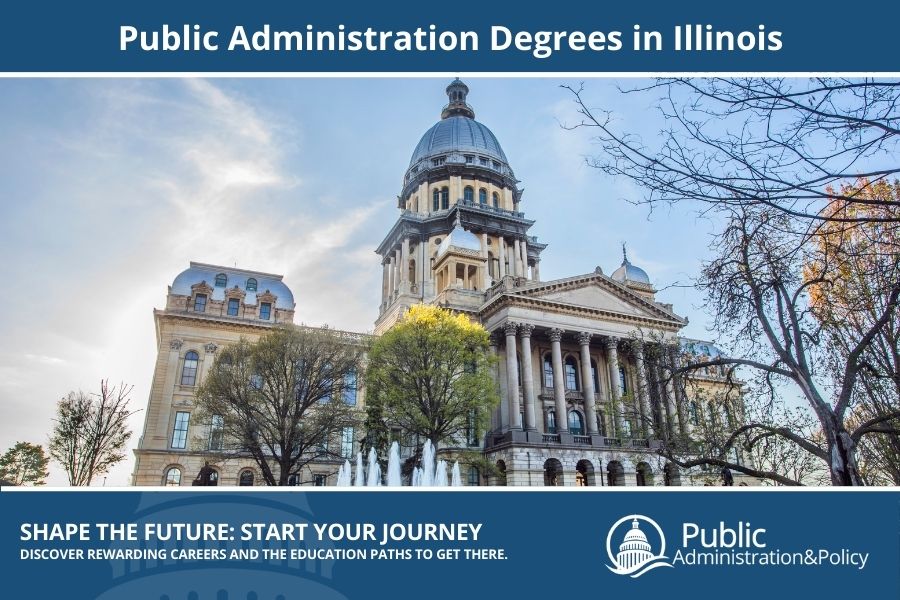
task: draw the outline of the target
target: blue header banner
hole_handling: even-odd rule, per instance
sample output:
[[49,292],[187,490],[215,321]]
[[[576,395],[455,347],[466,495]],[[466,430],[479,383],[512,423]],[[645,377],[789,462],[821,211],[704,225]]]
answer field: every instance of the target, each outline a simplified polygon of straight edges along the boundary
[[636,597],[748,598],[801,594],[811,597],[839,598],[877,589],[880,597],[900,596],[899,492],[787,491],[535,491],[325,491],[223,491],[5,491],[0,494],[0,561],[6,597],[51,599],[266,600],[382,598],[443,599],[507,597],[550,598],[566,595],[613,598]]
[[575,1],[530,3],[507,1],[464,3],[343,1],[333,2],[202,0],[110,1],[77,2],[53,0],[46,2],[14,2],[5,4],[0,42],[0,73],[139,72],[356,72],[575,72],[598,73],[655,72],[897,72],[896,24],[900,18],[900,3],[882,3],[874,10],[829,2],[805,3],[764,0],[743,3],[712,1],[644,3]]

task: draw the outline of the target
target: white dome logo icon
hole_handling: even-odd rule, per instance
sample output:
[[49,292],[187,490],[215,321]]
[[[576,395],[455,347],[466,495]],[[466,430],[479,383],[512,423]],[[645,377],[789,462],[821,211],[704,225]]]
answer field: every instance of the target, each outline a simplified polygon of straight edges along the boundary
[[[613,524],[607,536],[606,543],[606,549],[611,565],[607,565],[612,572],[619,575],[625,575],[636,578],[653,569],[661,566],[672,567],[672,563],[666,562],[665,549],[665,538],[661,528],[654,520],[642,515],[633,514],[621,518]],[[657,553],[653,553],[653,547],[649,541],[645,532],[639,527],[642,521],[655,530],[659,538],[659,548]],[[630,526],[625,533],[618,547],[618,552],[613,553],[612,542],[617,530],[621,532],[620,526],[630,522]]]

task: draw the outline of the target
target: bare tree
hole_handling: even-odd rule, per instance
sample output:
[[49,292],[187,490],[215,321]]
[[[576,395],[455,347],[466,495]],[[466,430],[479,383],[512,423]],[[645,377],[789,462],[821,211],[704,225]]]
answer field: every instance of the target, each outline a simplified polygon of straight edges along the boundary
[[[770,436],[779,436],[825,463],[832,485],[863,485],[856,461],[856,448],[864,436],[897,431],[892,425],[900,415],[900,411],[892,407],[854,426],[848,416],[866,366],[866,356],[878,336],[899,316],[900,280],[895,280],[881,292],[885,295],[869,323],[857,338],[842,337],[843,351],[838,358],[810,300],[810,290],[835,278],[834,257],[827,253],[819,253],[820,270],[810,274],[802,269],[808,261],[809,230],[786,214],[766,208],[741,206],[735,209],[725,230],[716,240],[718,257],[706,264],[698,284],[707,296],[706,306],[715,319],[715,328],[736,339],[734,358],[724,356],[687,363],[674,373],[687,373],[711,367],[744,368],[760,375],[760,384],[773,405],[786,389],[796,393],[815,416],[821,431],[821,443],[811,439],[796,423],[749,420],[734,427],[722,445],[723,453],[749,435],[754,444]],[[724,458],[692,457],[685,447],[681,457],[671,456],[680,466],[711,464],[758,476],[760,471]],[[763,473],[768,477],[783,484],[799,483],[780,473]]]
[[865,188],[830,196],[825,189],[864,178],[872,184],[900,173],[900,82],[874,79],[696,78],[669,78],[623,92],[635,95],[633,102],[650,95],[667,125],[650,145],[641,136],[618,130],[614,114],[589,105],[581,87],[562,86],[572,92],[581,120],[566,127],[590,129],[602,151],[587,159],[588,164],[614,176],[625,176],[647,191],[636,203],[651,205],[688,201],[700,204],[701,209],[756,207],[808,220],[847,219],[851,221],[875,219],[900,220],[896,210],[881,214],[865,213],[826,214],[821,210],[835,198],[852,206],[878,206],[900,208],[897,198],[873,198],[865,193]]
[[197,393],[198,418],[210,428],[210,438],[198,442],[207,450],[221,457],[249,456],[257,463],[266,484],[284,486],[301,476],[303,468],[315,459],[341,459],[341,435],[344,429],[358,424],[357,410],[347,401],[353,394],[353,405],[365,341],[362,337],[324,328],[280,327],[251,344],[245,340],[222,350]]
[[72,486],[89,486],[96,476],[107,473],[111,467],[125,459],[126,445],[132,434],[127,427],[127,420],[135,412],[128,409],[129,397],[133,387],[123,383],[118,386],[109,387],[108,380],[101,380],[99,394],[87,394],[81,391],[71,392],[57,403],[57,415],[49,444],[50,456],[63,467]]

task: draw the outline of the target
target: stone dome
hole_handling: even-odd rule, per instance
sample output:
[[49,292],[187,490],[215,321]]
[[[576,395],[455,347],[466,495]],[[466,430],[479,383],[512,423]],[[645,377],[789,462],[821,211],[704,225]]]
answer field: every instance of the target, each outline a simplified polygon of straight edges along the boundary
[[468,152],[507,164],[507,158],[496,137],[487,126],[471,118],[459,114],[442,119],[425,132],[414,150],[410,162],[410,168],[424,160],[445,155],[452,152]]
[[621,283],[632,282],[645,284],[649,285],[651,283],[648,274],[642,269],[634,265],[628,260],[624,245],[623,246],[623,261],[620,267],[615,270],[611,275],[612,279]]
[[475,120],[474,110],[467,102],[468,87],[457,78],[446,89],[449,101],[441,113],[441,119],[425,132],[413,151],[404,180],[405,186],[430,172],[452,166],[487,170],[494,176],[499,175],[511,184],[515,183],[514,175],[507,158],[497,138],[487,126]]

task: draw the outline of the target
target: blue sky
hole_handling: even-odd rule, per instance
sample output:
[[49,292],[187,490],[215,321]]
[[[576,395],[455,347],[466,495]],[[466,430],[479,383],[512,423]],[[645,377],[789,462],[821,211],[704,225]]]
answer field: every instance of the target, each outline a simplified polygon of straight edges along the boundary
[[[365,79],[46,79],[0,80],[0,267],[6,297],[0,322],[0,450],[20,440],[46,444],[56,401],[71,389],[96,390],[101,377],[133,384],[133,407],[145,409],[156,352],[152,310],[164,306],[167,284],[193,260],[282,273],[295,294],[298,322],[364,331],[371,330],[380,298],[381,270],[374,249],[397,217],[396,199],[411,153],[423,132],[438,120],[449,78]],[[612,179],[584,165],[584,156],[600,150],[590,144],[589,131],[565,131],[559,124],[576,120],[571,96],[558,85],[575,82],[549,78],[505,79],[467,78],[476,117],[496,134],[525,190],[522,211],[537,222],[530,232],[549,244],[540,266],[543,280],[585,273],[600,265],[608,274],[621,263],[621,243],[628,242],[630,261],[644,268],[662,292],[657,297],[691,319],[685,335],[711,338],[695,291],[669,285],[689,283],[707,254],[711,225],[684,206],[654,211],[627,203],[642,193],[629,182]],[[640,82],[595,79],[585,82],[589,104],[613,111],[622,128],[650,137],[665,126],[651,107],[620,96],[615,86]],[[133,462],[129,460],[109,475],[106,485],[126,485]],[[141,412],[133,418],[135,445],[144,419]],[[54,467],[50,483],[65,484],[64,476]]]

